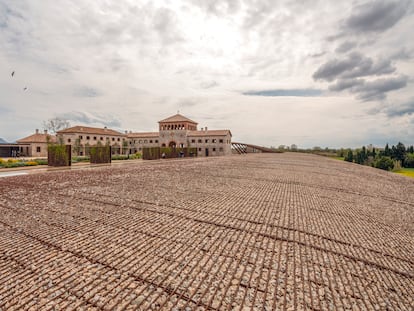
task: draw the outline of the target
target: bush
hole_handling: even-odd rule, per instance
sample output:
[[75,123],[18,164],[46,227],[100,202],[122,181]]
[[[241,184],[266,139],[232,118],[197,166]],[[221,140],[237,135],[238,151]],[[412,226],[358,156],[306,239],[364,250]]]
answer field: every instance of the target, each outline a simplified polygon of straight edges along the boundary
[[91,159],[87,156],[79,156],[75,157],[72,157],[72,163],[85,162],[89,162],[90,160]]
[[34,161],[39,165],[48,165],[48,163],[47,159],[36,159],[32,160]]
[[389,157],[385,157],[385,156],[377,159],[374,163],[374,167],[385,170],[390,170],[394,168],[394,161]]
[[414,168],[414,153],[407,153],[404,160],[404,167],[409,168]]
[[39,164],[35,161],[28,161],[24,162],[25,166],[36,166]]
[[128,158],[128,156],[126,155],[112,155],[112,160],[127,160]]

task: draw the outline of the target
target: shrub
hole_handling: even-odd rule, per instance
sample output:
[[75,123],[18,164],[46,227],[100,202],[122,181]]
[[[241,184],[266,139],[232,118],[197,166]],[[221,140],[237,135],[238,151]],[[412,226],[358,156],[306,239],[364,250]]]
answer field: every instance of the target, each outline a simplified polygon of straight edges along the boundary
[[36,166],[39,164],[35,161],[28,161],[24,162],[25,166]]
[[384,156],[377,159],[374,164],[374,167],[385,170],[390,170],[394,168],[394,161],[389,157]]
[[112,160],[127,160],[128,158],[128,156],[126,155],[112,155]]
[[409,168],[414,168],[414,153],[407,153],[404,160],[404,167]]
[[47,159],[36,159],[32,160],[34,161],[39,165],[48,165],[48,163]]

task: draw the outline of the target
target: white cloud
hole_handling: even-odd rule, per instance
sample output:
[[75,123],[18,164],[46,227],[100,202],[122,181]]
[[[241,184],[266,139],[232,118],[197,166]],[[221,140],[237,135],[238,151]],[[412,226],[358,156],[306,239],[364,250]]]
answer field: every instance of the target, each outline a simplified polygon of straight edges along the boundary
[[[308,147],[316,145],[340,146],[366,144],[375,139],[371,134],[384,135],[384,130],[389,130],[390,135],[402,135],[395,139],[408,140],[407,127],[413,130],[413,123],[402,122],[402,117],[380,114],[384,124],[375,121],[368,130],[363,121],[372,118],[372,105],[384,105],[379,102],[362,102],[351,93],[343,92],[320,96],[271,98],[241,95],[251,90],[277,90],[284,95],[289,90],[321,90],[330,88],[328,82],[313,81],[312,75],[323,65],[334,59],[346,59],[346,55],[340,54],[352,50],[373,67],[383,64],[385,69],[396,68],[396,76],[414,76],[414,68],[411,61],[414,49],[411,38],[414,22],[411,10],[403,11],[396,1],[391,14],[373,29],[359,17],[381,15],[386,2],[363,5],[366,1],[357,1],[352,5],[348,2],[245,0],[209,1],[194,0],[170,1],[92,1],[46,0],[42,2],[5,0],[0,3],[0,68],[4,69],[0,79],[0,137],[10,141],[28,135],[45,120],[56,116],[77,114],[79,122],[87,119],[78,117],[83,113],[91,123],[110,124],[126,129],[147,131],[157,129],[157,121],[175,113],[179,108],[181,113],[210,128],[230,128],[236,140],[265,145],[295,144]],[[409,79],[407,85],[398,91],[387,93],[389,102],[407,101],[413,94],[413,84]],[[338,88],[353,82],[337,80]],[[376,88],[372,81],[368,77],[366,85]],[[338,38],[332,41],[325,40],[329,36]],[[12,71],[16,72],[14,77],[9,76]]]

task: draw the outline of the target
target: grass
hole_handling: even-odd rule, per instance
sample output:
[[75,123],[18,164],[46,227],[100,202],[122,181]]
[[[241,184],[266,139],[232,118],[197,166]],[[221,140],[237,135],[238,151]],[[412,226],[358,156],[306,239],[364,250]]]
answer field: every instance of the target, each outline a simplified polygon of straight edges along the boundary
[[413,178],[414,178],[414,168],[403,168],[397,171],[394,172],[398,174],[399,174]]
[[343,157],[333,156],[332,158],[337,160],[344,161],[345,158]]

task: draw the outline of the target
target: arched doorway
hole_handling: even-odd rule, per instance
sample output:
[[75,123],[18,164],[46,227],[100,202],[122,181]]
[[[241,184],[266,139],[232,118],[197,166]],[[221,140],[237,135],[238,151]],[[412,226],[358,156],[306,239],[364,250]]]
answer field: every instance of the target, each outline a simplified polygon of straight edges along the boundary
[[169,141],[169,147],[175,149],[176,147],[176,142],[175,141],[171,141],[170,143]]

